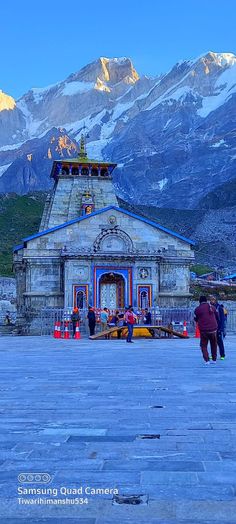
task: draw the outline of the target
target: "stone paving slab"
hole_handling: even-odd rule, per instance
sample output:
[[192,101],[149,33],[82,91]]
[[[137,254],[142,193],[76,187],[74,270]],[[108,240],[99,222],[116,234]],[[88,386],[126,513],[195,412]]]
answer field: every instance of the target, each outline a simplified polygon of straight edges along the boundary
[[[66,518],[62,518],[58,517],[60,518],[48,518],[44,519],[40,518],[40,519],[36,518],[36,519],[27,518],[27,524],[95,524],[96,520],[94,517],[94,519],[88,518],[76,518],[76,519],[68,517]],[[25,524],[25,517],[18,517],[17,519],[13,518],[5,518],[4,522],[7,524]]]
[[[201,358],[197,340],[139,340],[130,348],[122,341],[57,341],[48,337],[1,337],[0,406],[0,516],[3,524],[30,523],[67,524],[145,524],[236,524],[236,428],[235,411],[236,393],[235,372],[236,368],[235,335],[226,339],[226,360],[206,367]],[[117,488],[122,496],[143,495],[147,496],[147,503],[134,506],[130,504],[112,505],[113,493],[91,495],[87,506],[48,506],[42,505],[20,506],[17,500],[18,474],[24,472],[47,472],[53,477],[47,488],[74,487]]]

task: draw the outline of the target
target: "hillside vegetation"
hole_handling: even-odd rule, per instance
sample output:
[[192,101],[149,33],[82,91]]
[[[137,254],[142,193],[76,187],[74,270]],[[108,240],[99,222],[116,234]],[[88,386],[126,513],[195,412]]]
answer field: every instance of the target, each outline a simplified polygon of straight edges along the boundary
[[14,194],[8,194],[0,196],[0,275],[7,276],[13,276],[12,271],[12,250],[14,246],[20,243],[23,238],[37,231],[39,226],[43,210],[46,193],[37,193],[21,196]]
[[[195,251],[196,263],[211,268],[221,265],[228,267],[234,270],[235,262],[235,238],[233,234],[227,235],[227,230],[223,230],[218,238],[211,237],[215,229],[217,236],[219,233],[219,228],[218,224],[211,223],[207,216],[208,210],[186,210],[159,208],[152,206],[135,206],[119,199],[119,205],[123,208],[150,219],[176,232],[196,241]],[[11,193],[0,196],[0,275],[9,276],[13,276],[12,271],[12,250],[15,245],[21,243],[22,239],[38,231],[47,192],[35,192],[30,194],[22,196]],[[221,223],[232,232],[233,223],[229,220],[225,220]],[[228,217],[233,221],[236,210],[232,207],[232,214]],[[202,229],[199,235],[198,231],[200,226]]]

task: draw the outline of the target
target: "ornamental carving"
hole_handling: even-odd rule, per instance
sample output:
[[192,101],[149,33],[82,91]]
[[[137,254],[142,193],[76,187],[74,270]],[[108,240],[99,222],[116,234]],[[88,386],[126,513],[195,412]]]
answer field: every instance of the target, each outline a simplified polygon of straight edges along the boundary
[[109,215],[108,221],[111,225],[115,225],[117,222],[116,216],[112,215],[110,217]]
[[139,271],[139,276],[141,279],[145,279],[149,276],[149,272],[147,268],[141,268]]
[[101,252],[105,253],[112,252],[117,252],[128,253],[133,252],[133,245],[132,241],[128,235],[124,231],[117,229],[107,229],[102,231],[95,241],[94,244],[94,253]]

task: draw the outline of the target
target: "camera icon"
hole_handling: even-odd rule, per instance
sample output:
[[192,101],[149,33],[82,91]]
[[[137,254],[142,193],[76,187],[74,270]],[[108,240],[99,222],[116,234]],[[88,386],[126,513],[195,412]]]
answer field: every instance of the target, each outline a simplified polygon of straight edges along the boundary
[[20,473],[18,476],[18,481],[21,483],[33,483],[48,484],[52,479],[52,477],[47,473],[46,472],[40,473],[36,472],[38,473]]

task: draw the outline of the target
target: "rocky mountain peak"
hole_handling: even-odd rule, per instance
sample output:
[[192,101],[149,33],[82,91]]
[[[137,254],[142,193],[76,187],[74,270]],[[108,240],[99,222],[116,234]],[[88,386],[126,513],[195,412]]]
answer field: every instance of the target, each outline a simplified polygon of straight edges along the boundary
[[236,56],[232,53],[217,53],[209,51],[208,56],[218,64],[218,65],[223,66],[231,66],[236,64]]
[[236,56],[231,53],[218,53],[210,51],[209,52],[201,56],[192,63],[193,69],[197,74],[201,72],[207,75],[217,72],[221,73],[225,69],[234,66],[236,63]]
[[128,84],[127,78],[130,84],[134,84],[139,78],[139,76],[132,63],[130,59],[125,57],[121,58],[112,58],[100,57],[100,58],[84,67],[79,71],[69,76],[68,81],[72,81],[95,82],[95,84],[99,78],[99,82],[105,82],[113,85],[123,81]]
[[6,94],[1,90],[0,91],[0,111],[7,110],[12,110],[15,108],[16,104],[14,98]]

